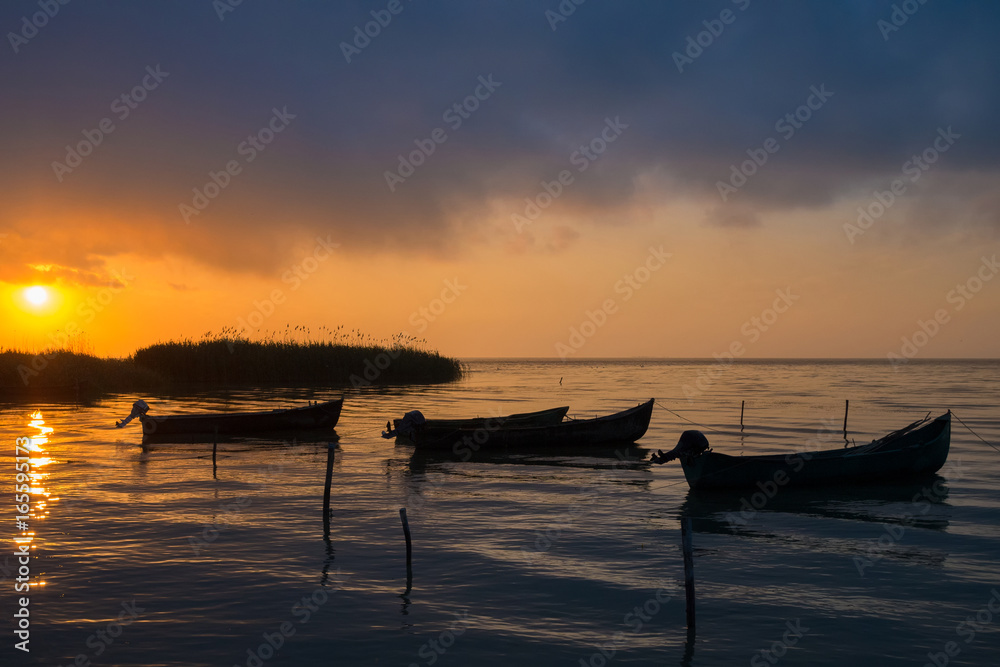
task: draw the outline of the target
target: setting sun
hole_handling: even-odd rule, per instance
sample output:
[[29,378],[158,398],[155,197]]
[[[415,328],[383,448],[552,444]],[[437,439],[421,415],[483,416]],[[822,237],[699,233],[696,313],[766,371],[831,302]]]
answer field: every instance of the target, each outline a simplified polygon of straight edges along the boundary
[[49,292],[44,286],[33,286],[25,289],[24,294],[25,299],[30,303],[36,306],[44,305],[49,299]]

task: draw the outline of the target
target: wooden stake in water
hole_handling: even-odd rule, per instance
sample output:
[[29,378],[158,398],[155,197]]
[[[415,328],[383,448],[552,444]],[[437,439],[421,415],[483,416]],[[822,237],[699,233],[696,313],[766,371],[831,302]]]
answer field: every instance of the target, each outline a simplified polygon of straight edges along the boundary
[[741,432],[744,428],[744,424],[743,420],[744,414],[745,400],[741,400],[741,411],[740,420]]
[[217,480],[217,450],[218,430],[216,426],[213,439],[213,453],[212,457],[213,465],[213,478]]
[[411,559],[412,553],[411,536],[405,508],[400,508],[399,512],[403,528],[406,545],[406,558],[407,580],[406,590],[404,596],[409,594],[412,586],[412,572]]
[[845,413],[843,429],[845,441],[847,437],[847,426],[848,418],[849,402],[848,398],[845,402]]
[[693,564],[692,521],[690,517],[682,517],[681,522],[682,545],[685,580],[686,604],[686,617],[688,630],[693,632],[695,628],[695,598]]
[[336,443],[328,443],[328,453],[324,493],[323,507],[324,525],[324,537],[329,538],[330,518],[330,499],[332,478],[333,466],[335,455]]

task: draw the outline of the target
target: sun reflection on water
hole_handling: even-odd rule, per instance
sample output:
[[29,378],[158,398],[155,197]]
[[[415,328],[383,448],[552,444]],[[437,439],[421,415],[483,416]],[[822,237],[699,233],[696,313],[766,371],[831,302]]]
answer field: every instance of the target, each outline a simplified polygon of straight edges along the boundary
[[[29,511],[26,516],[28,529],[22,531],[19,535],[14,537],[15,544],[19,547],[26,545],[32,550],[37,548],[35,530],[30,530],[49,517],[49,504],[58,498],[52,498],[45,483],[49,476],[45,467],[53,463],[53,459],[48,455],[43,446],[49,443],[49,438],[55,428],[46,425],[41,411],[36,411],[30,417],[28,426],[32,431],[27,437],[19,440],[20,453],[27,449],[29,467],[27,475],[29,481],[28,490],[30,496]],[[46,582],[33,575],[36,580],[28,582],[30,586],[45,586]]]

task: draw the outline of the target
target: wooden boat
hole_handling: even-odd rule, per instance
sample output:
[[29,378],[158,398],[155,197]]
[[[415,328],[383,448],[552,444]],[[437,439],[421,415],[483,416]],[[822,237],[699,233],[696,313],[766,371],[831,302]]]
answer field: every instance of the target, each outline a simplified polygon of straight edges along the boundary
[[421,432],[419,428],[410,432],[409,439],[417,449],[449,450],[467,461],[476,451],[493,452],[514,449],[534,448],[539,449],[572,449],[575,453],[579,448],[634,443],[646,433],[651,417],[653,404],[652,400],[616,414],[591,419],[562,421],[554,424],[534,426],[526,426],[522,424],[508,425],[495,418],[476,428],[466,427]]
[[516,427],[545,426],[561,423],[570,408],[565,406],[535,412],[522,413],[499,417],[481,417],[462,419],[425,419],[419,411],[411,411],[402,418],[393,420],[391,429],[382,433],[383,438],[395,437],[397,442],[413,442],[411,435],[419,431],[419,439],[426,440],[444,437],[459,429],[504,428]]
[[754,488],[771,495],[781,488],[908,481],[932,475],[944,465],[949,452],[951,411],[935,419],[925,418],[863,446],[811,452],[802,452],[785,455],[732,456],[710,451],[706,437],[698,431],[685,431],[674,450],[666,454],[658,452],[651,457],[653,462],[662,463],[679,458],[690,489]]
[[179,436],[200,436],[205,437],[243,435],[252,435],[271,432],[325,429],[332,429],[338,422],[343,403],[343,397],[333,400],[295,408],[248,412],[228,412],[185,414],[154,416],[140,410],[138,416],[142,425],[144,442],[155,438],[161,440]]
[[505,427],[524,426],[543,426],[560,423],[569,411],[569,405],[555,408],[535,412],[514,414],[503,417],[481,417],[465,419],[430,419],[425,421],[424,428],[432,429],[478,428],[485,425],[490,421],[498,421],[502,420]]

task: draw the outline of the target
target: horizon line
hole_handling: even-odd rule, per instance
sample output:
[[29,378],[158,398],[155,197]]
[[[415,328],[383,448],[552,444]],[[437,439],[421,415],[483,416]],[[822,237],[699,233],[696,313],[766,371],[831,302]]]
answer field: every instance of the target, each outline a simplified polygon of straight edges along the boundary
[[[641,356],[629,357],[625,356],[583,357],[564,359],[558,357],[526,356],[521,357],[509,356],[495,356],[467,357],[457,356],[461,361],[553,361],[565,363],[578,362],[609,361],[705,361],[723,363],[753,362],[764,361],[791,361],[814,362],[818,361],[835,362],[853,362],[857,361],[866,362],[876,361],[889,363],[887,357],[743,357],[732,359],[709,357],[667,357]],[[1000,361],[1000,357],[930,357],[906,359],[906,363],[913,362],[993,362]]]

